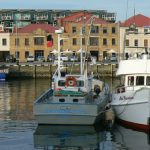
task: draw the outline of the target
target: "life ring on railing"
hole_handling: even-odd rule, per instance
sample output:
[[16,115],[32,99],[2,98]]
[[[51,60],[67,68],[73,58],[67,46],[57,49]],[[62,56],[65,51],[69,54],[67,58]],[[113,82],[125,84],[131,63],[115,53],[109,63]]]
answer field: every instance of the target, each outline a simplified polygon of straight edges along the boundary
[[76,86],[76,78],[72,76],[70,76],[66,78],[66,80],[65,85],[68,86]]

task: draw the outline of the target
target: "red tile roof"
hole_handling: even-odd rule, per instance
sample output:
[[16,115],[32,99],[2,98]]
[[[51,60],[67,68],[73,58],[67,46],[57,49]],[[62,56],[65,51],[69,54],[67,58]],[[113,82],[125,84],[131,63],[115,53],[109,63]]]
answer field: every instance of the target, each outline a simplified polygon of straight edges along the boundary
[[93,23],[98,24],[104,24],[108,23],[108,22],[102,19],[95,17],[97,16],[94,17],[94,15],[88,12],[76,12],[78,13],[71,14],[71,15],[64,18],[63,18],[62,22],[66,22],[79,23],[86,24],[84,23],[89,24],[90,24],[92,20],[90,19],[95,18],[93,19]]
[[73,22],[71,21],[75,22],[74,21],[79,19],[80,18],[84,16],[92,16],[92,14],[87,12],[82,11],[80,12],[74,13],[68,16],[67,16],[64,18],[63,19],[64,22]]
[[[17,32],[20,33],[29,33],[34,32],[32,31],[39,29],[37,28],[41,28],[41,29],[46,31],[44,32],[50,33],[54,33],[56,29],[57,29],[59,28],[46,24],[32,24],[25,26],[26,27],[18,28]],[[14,32],[16,32],[16,29],[14,29]]]
[[92,24],[90,23],[97,24],[107,24],[108,22],[102,19],[98,18],[97,17],[93,15],[94,16],[88,16],[84,17],[79,20],[75,21],[77,23],[78,22],[84,24]]
[[120,26],[125,27],[127,27],[131,25],[132,24],[134,24],[138,27],[150,26],[150,18],[145,16],[141,14],[140,14],[133,16],[128,19],[122,23],[121,22]]

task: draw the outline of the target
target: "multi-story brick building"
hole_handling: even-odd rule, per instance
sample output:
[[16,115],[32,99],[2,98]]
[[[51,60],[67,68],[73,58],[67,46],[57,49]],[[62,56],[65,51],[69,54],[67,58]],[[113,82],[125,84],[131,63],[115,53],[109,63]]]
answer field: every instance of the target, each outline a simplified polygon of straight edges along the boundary
[[[96,16],[90,13],[80,12],[71,15],[65,18],[60,20],[59,18],[58,22],[58,26],[57,28],[53,26],[46,24],[31,24],[24,27],[20,28],[15,27],[13,31],[10,35],[10,48],[9,53],[13,55],[21,61],[26,61],[26,58],[31,54],[35,56],[35,58],[40,55],[44,56],[46,59],[48,55],[53,49],[57,49],[58,42],[57,40],[57,36],[54,31],[60,27],[64,29],[64,33],[60,36],[67,38],[60,42],[61,47],[61,51],[66,51],[64,50],[69,49],[75,52],[76,52],[81,48],[81,44],[84,50],[88,51],[92,54],[90,55],[96,56],[99,60],[104,58],[107,54],[107,53],[110,49],[114,49],[116,53],[119,51],[119,42],[118,44],[119,39],[118,32],[119,32],[118,23],[113,23],[100,19]],[[81,34],[81,30],[82,32],[82,37]]]
[[81,12],[80,13],[76,13],[64,18],[58,21],[61,23],[59,25],[64,27],[65,32],[68,34],[70,40],[68,42],[68,48],[74,51],[76,51],[80,49],[81,47],[81,29],[82,31],[82,47],[83,49],[88,51],[93,55],[97,57],[97,59],[103,59],[106,55],[107,57],[107,53],[110,49],[114,49],[114,50],[117,54],[119,51],[119,24],[117,23],[111,23],[101,19],[94,15],[89,13]]
[[59,28],[57,28],[47,24],[31,24],[27,26],[19,29],[15,28],[13,33],[10,34],[10,54],[14,55],[17,58],[21,61],[26,61],[26,58],[30,55],[34,55],[36,59],[37,57],[38,56],[47,56],[52,49],[56,48],[56,44],[55,44],[53,39],[57,39],[56,38],[55,30]]

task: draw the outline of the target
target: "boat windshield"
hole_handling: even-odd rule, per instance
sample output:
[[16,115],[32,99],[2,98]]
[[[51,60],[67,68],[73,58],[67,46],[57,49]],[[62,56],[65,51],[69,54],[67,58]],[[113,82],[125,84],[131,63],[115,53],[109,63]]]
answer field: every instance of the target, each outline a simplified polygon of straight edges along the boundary
[[144,85],[144,76],[136,76],[136,85]]
[[59,80],[58,82],[58,86],[65,86],[65,80]]
[[128,84],[129,86],[133,86],[134,84],[134,76],[128,76]]
[[150,86],[150,76],[147,76],[146,81],[146,85]]
[[150,86],[150,76],[128,76],[128,86],[132,86],[136,85],[137,86],[141,86],[145,85]]
[[84,81],[80,80],[77,80],[77,87],[84,87]]

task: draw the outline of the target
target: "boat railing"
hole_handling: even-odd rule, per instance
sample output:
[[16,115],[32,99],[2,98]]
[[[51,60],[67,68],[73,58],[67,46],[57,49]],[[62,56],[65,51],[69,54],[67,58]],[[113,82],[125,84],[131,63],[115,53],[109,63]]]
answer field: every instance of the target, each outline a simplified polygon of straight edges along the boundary
[[57,97],[62,96],[78,97],[83,97],[88,94],[86,92],[74,91],[69,91],[61,90],[59,91],[54,91],[54,96],[59,96]]
[[49,89],[43,93],[35,102],[36,104],[37,102],[40,103],[45,101],[53,94],[53,90],[51,89]]

